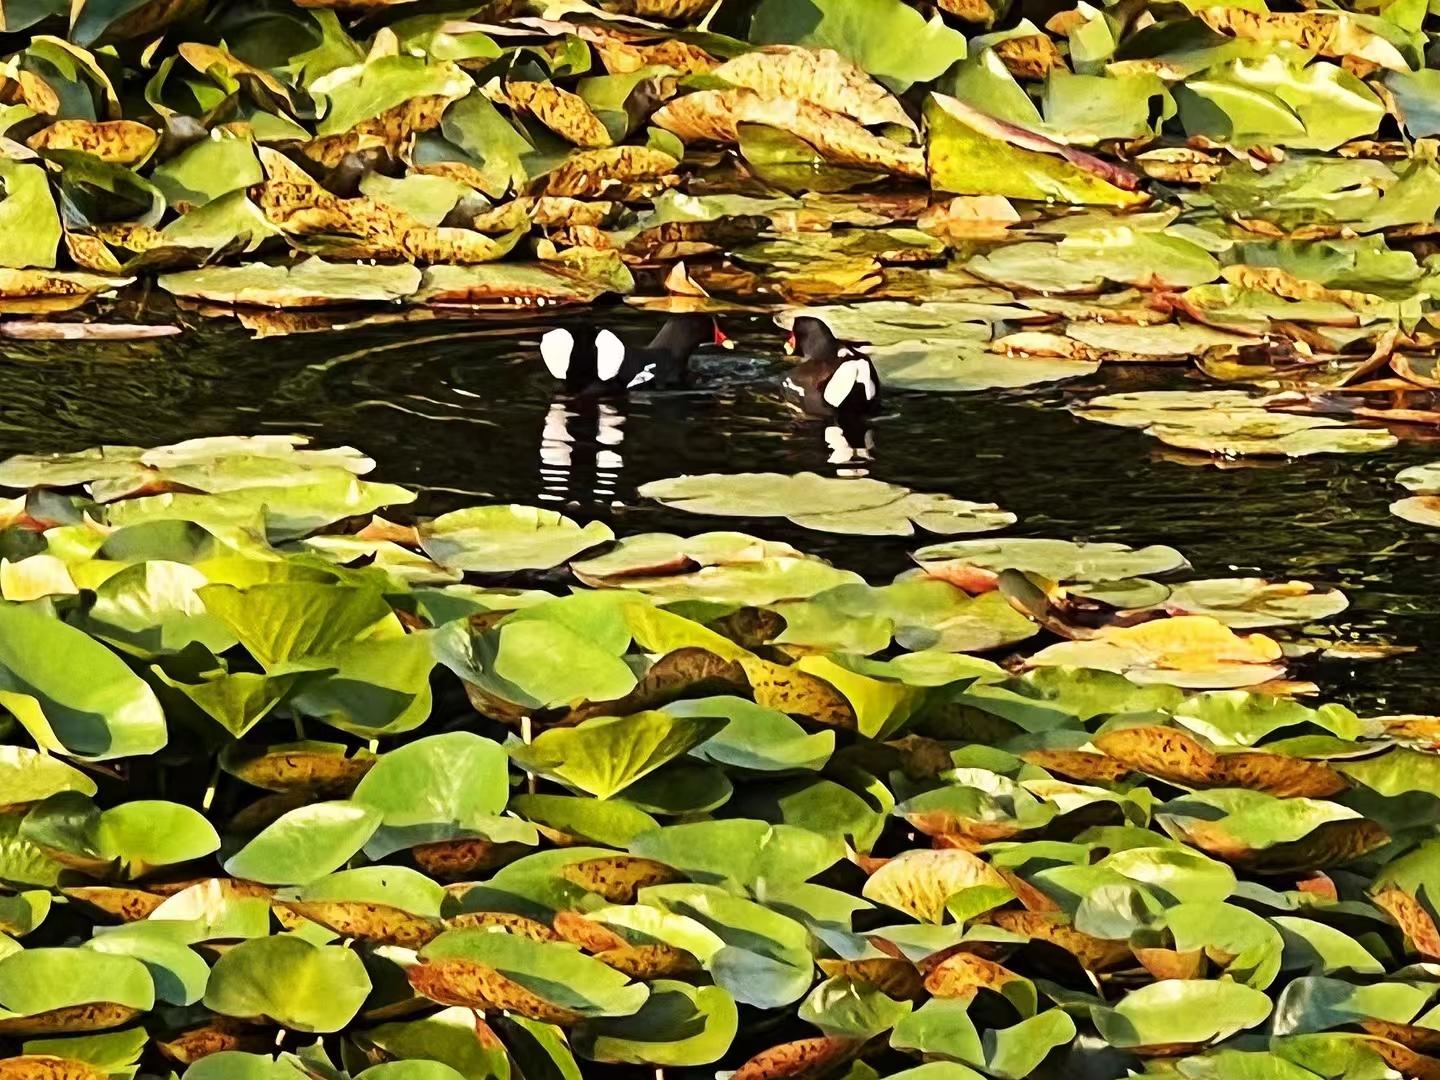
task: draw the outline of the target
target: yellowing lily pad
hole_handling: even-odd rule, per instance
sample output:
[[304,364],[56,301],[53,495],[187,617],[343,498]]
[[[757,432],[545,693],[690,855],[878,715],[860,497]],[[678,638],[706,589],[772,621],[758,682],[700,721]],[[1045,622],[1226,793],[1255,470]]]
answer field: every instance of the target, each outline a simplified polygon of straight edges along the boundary
[[1144,623],[1134,627],[1107,627],[1091,639],[1064,642],[1045,648],[1028,659],[1033,667],[1070,665],[1116,672],[1136,682],[1154,682],[1186,687],[1227,687],[1255,685],[1282,676],[1285,670],[1279,646],[1273,640],[1258,634],[1239,636],[1217,620],[1206,616],[1183,616]]

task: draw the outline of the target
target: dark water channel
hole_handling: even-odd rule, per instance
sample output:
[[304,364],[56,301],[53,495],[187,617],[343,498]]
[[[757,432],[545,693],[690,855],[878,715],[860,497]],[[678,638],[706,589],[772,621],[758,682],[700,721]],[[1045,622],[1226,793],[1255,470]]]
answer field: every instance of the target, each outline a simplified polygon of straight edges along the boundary
[[[626,337],[647,338],[658,317],[614,309],[416,323],[256,339],[233,321],[204,321],[179,337],[141,342],[6,343],[0,347],[0,453],[62,451],[103,443],[154,445],[200,435],[296,431],[324,444],[352,443],[379,461],[376,477],[420,490],[419,514],[485,501],[542,502],[581,518],[604,517],[621,533],[730,527],[788,541],[880,582],[896,574],[924,538],[852,538],[807,532],[773,519],[755,523],[681,515],[634,497],[646,481],[687,472],[854,469],[831,463],[823,424],[796,421],[773,391],[783,364],[778,333],[761,321],[726,323],[740,347],[700,359],[696,389],[576,410],[559,401],[534,349],[539,334],[558,320],[581,326],[601,319]],[[1063,411],[1065,401],[1102,391],[1186,385],[1187,367],[1111,365],[1095,378],[1037,390],[958,395],[894,393],[873,428],[869,474],[920,490],[997,503],[1021,516],[1015,535],[1164,542],[1185,551],[1199,574],[1291,576],[1342,587],[1353,606],[1320,631],[1330,637],[1415,645],[1413,654],[1374,663],[1323,662],[1306,671],[1330,697],[1373,712],[1434,712],[1440,648],[1440,534],[1389,516],[1387,504],[1406,493],[1391,480],[1401,467],[1440,456],[1440,446],[1409,442],[1378,456],[1323,456],[1281,464],[1228,468],[1170,461],[1141,433],[1088,423]]]

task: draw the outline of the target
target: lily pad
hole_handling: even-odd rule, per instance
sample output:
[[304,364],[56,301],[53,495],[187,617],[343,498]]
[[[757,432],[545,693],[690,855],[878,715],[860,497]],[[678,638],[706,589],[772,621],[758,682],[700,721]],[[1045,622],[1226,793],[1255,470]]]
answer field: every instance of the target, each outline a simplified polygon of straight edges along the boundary
[[971,503],[938,495],[924,495],[868,478],[849,479],[824,477],[814,474],[745,473],[679,477],[645,484],[638,493],[680,510],[722,516],[784,516],[796,524],[821,531],[871,535],[912,535],[916,524],[932,532],[953,533],[988,531],[1013,523],[1015,517],[990,504]]
[[510,505],[478,507],[452,512],[426,523],[419,531],[420,545],[438,564],[460,570],[490,573],[504,573],[524,569],[544,569],[563,563],[578,554],[612,539],[614,535],[604,523],[593,522],[583,527],[556,512],[530,507]]

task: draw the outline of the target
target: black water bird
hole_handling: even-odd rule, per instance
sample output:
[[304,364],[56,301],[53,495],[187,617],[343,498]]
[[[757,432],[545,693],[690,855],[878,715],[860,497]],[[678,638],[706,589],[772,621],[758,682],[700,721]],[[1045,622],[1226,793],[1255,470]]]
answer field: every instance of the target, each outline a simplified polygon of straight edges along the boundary
[[880,381],[872,361],[860,350],[839,340],[824,322],[811,316],[799,316],[794,321],[786,347],[787,353],[797,354],[804,359],[786,375],[782,385],[790,402],[806,414],[829,419],[854,420],[878,410],[880,398]]
[[691,354],[706,343],[729,348],[732,344],[712,317],[694,314],[672,315],[647,346],[629,346],[608,328],[591,335],[560,328],[549,331],[541,338],[540,353],[550,375],[564,382],[568,394],[590,396],[614,396],[636,389],[670,389],[685,383]]

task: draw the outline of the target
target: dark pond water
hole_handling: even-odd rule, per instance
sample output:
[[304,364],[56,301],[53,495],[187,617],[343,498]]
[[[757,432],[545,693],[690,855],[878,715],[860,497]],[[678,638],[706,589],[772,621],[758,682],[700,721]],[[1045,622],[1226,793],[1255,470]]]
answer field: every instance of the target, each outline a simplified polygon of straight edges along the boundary
[[[618,307],[575,313],[417,323],[256,339],[232,321],[205,322],[181,337],[134,343],[7,343],[0,346],[0,453],[58,451],[105,443],[153,445],[221,433],[302,432],[321,444],[351,443],[378,459],[377,477],[420,490],[419,514],[485,501],[542,502],[581,518],[606,518],[620,533],[736,527],[793,543],[879,581],[901,571],[923,538],[848,538],[808,532],[773,520],[749,523],[681,515],[635,498],[639,484],[684,472],[855,469],[831,463],[824,424],[795,420],[773,391],[783,364],[778,333],[761,321],[726,323],[739,348],[700,359],[696,388],[573,411],[558,399],[534,349],[540,332],[559,321],[580,325],[600,320],[627,337],[646,338],[660,319]],[[1353,601],[1350,610],[1320,631],[1328,637],[1415,645],[1411,655],[1373,663],[1323,662],[1306,671],[1331,698],[1371,711],[1433,711],[1432,689],[1440,680],[1439,534],[1389,516],[1387,504],[1406,493],[1391,481],[1403,466],[1440,456],[1440,446],[1408,443],[1378,456],[1325,456],[1270,466],[1230,468],[1170,461],[1140,433],[1085,422],[1063,411],[1065,401],[1103,391],[1184,385],[1184,366],[1114,367],[1094,378],[1057,388],[965,395],[893,393],[873,428],[869,474],[920,490],[997,503],[1021,516],[1017,535],[1170,543],[1187,553],[1199,574],[1291,576],[1342,587]]]

